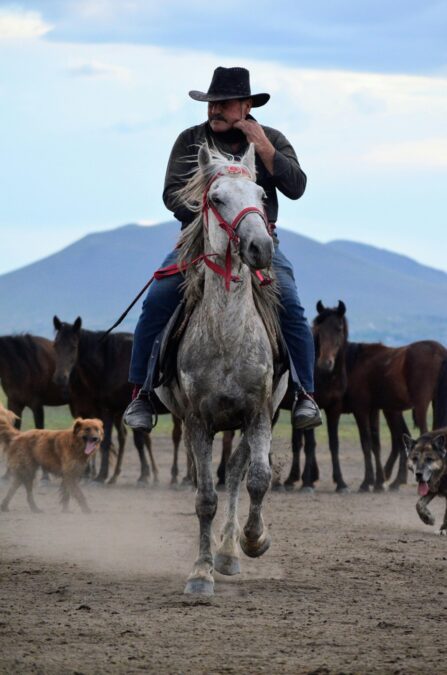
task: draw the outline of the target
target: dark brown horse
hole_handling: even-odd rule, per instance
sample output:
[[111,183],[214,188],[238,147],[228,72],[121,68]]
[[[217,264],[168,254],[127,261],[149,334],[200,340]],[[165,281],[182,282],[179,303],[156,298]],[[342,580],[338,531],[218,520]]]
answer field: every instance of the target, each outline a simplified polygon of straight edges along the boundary
[[[12,410],[20,419],[25,407],[30,408],[33,414],[35,427],[40,429],[44,428],[44,406],[60,406],[68,403],[68,396],[52,381],[55,370],[55,354],[52,342],[46,338],[25,334],[24,335],[4,336],[0,337],[0,378],[2,386],[7,398],[7,407]],[[16,427],[20,428],[21,420],[17,419]]]
[[[88,416],[96,415],[104,422],[104,439],[102,449],[100,470],[95,480],[103,483],[108,478],[112,425],[121,421],[125,409],[131,398],[132,385],[127,381],[133,340],[131,333],[119,333],[109,334],[102,340],[104,331],[90,331],[82,329],[82,321],[79,316],[73,324],[62,322],[56,315],[53,320],[56,332],[54,345],[57,358],[54,378],[59,385],[69,388],[71,404],[79,415],[81,407],[85,416],[87,406],[91,411]],[[139,482],[148,482],[149,468],[144,451],[145,443],[151,456],[150,437],[142,432],[133,431],[134,442],[140,457],[141,471]],[[181,435],[180,420],[174,420],[173,440],[174,446],[174,463],[171,471],[171,483],[177,483],[178,467],[178,451]],[[115,482],[121,467],[124,445],[120,443],[120,448],[114,474],[110,482]]]
[[[360,487],[360,491],[367,491],[371,485],[377,490],[382,490],[385,478],[389,479],[395,459],[400,456],[399,472],[393,488],[406,480],[406,463],[401,434],[408,432],[402,413],[405,409],[413,409],[415,422],[423,434],[427,429],[427,411],[431,401],[434,412],[434,427],[446,425],[447,409],[447,350],[439,343],[432,341],[422,341],[398,348],[387,347],[381,344],[357,343],[349,342],[344,303],[340,302],[337,308],[325,308],[319,300],[317,307],[318,314],[313,325],[317,351],[316,374],[316,393],[319,404],[327,413],[329,440],[332,456],[338,456],[338,424],[341,413],[353,413],[359,429],[360,439],[365,460],[365,477]],[[379,415],[380,408],[384,413],[392,435],[392,451],[384,472],[380,457]],[[293,482],[298,479],[297,468],[293,466],[288,481]],[[306,438],[314,447],[315,441],[312,432],[306,432]],[[376,462],[375,477],[372,462],[372,453]],[[310,467],[314,459],[309,451]],[[334,481],[336,467],[334,463]]]

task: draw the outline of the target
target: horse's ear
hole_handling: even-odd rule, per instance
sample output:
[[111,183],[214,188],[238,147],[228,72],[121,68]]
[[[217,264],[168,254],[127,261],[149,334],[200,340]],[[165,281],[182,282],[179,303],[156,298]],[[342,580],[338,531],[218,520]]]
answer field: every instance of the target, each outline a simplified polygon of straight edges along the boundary
[[339,299],[337,310],[337,314],[341,317],[342,317],[345,315],[346,311],[346,306],[344,302],[340,300]]
[[62,323],[59,318],[55,315],[54,314],[53,320],[53,324],[56,331],[58,331],[61,329],[62,325]]
[[80,331],[82,324],[82,320],[80,316],[78,316],[75,321],[73,325],[75,331],[78,332]]
[[323,304],[321,300],[318,300],[317,304],[316,305],[316,309],[319,315],[320,314],[325,310],[323,309],[325,309]]
[[409,455],[416,442],[408,434],[404,433],[402,437],[404,445],[404,446],[407,456]]
[[254,143],[250,143],[247,151],[242,159],[242,164],[247,168],[251,175],[254,180],[256,176],[255,153],[255,148]]
[[198,157],[198,163],[201,171],[204,172],[210,163],[211,161],[211,157],[207,143],[203,143],[199,148]]

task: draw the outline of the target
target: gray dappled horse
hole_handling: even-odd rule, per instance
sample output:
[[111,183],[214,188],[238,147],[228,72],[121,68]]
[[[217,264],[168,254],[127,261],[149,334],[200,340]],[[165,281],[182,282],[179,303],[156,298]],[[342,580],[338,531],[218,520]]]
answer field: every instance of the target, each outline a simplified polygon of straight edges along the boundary
[[[186,593],[212,594],[214,590],[213,567],[223,574],[232,575],[240,572],[238,544],[249,557],[259,557],[270,547],[270,539],[261,515],[262,502],[271,478],[269,459],[273,415],[287,389],[288,373],[275,377],[274,363],[277,352],[277,336],[276,295],[271,286],[260,287],[254,271],[270,268],[274,249],[263,206],[263,189],[255,183],[255,152],[252,144],[239,164],[203,144],[198,152],[198,167],[186,185],[179,193],[179,199],[197,212],[196,220],[182,233],[179,245],[179,265],[186,268],[185,292],[186,310],[191,314],[177,354],[177,377],[167,386],[159,387],[155,392],[171,412],[184,420],[185,444],[194,461],[197,481],[196,510],[200,525],[199,554],[185,588]],[[218,501],[212,474],[212,443],[216,431],[242,429],[242,437],[228,464],[227,487],[228,504],[221,542],[214,559],[211,550],[211,528]],[[250,498],[249,516],[243,530],[238,526],[237,509],[240,485],[248,466],[247,487]],[[200,265],[187,264],[199,257]]]

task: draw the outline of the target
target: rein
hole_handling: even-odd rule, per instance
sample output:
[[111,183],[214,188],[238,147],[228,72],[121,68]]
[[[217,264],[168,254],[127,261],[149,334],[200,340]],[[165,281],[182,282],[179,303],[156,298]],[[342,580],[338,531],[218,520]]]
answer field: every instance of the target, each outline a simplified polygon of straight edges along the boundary
[[[225,279],[225,289],[229,291],[231,282],[237,283],[241,281],[239,276],[231,274],[231,242],[237,248],[240,240],[236,232],[237,228],[245,217],[251,212],[260,215],[270,235],[272,234],[272,227],[268,221],[265,211],[253,206],[246,207],[237,214],[231,223],[226,222],[215,206],[209,199],[209,191],[215,180],[228,173],[233,175],[238,174],[250,177],[250,173],[242,166],[230,165],[223,171],[216,173],[206,186],[203,197],[202,206],[202,211],[205,226],[208,230],[209,216],[207,212],[211,211],[216,218],[219,225],[228,235],[229,239],[225,257],[225,267],[221,267],[211,259],[219,254],[215,253],[201,254],[191,261],[180,264],[175,263],[157,270],[118,319],[100,338],[100,343],[120,324],[155,279],[159,280],[185,271],[190,267],[202,262],[211,270]],[[262,286],[272,284],[272,279],[265,276],[257,269],[255,273]]]

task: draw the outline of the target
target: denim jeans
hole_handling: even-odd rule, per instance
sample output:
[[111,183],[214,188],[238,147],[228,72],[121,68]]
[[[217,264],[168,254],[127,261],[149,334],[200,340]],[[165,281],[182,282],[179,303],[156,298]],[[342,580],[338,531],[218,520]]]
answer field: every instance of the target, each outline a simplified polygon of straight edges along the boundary
[[[280,325],[292,360],[304,390],[308,392],[314,392],[313,376],[315,355],[313,337],[297,292],[292,265],[276,246],[272,265],[280,289]],[[135,330],[129,377],[130,382],[141,385],[145,382],[149,359],[156,336],[163,330],[181,299],[182,294],[179,288],[184,278],[180,273],[163,279],[153,281],[144,300],[141,313]],[[165,267],[176,262],[177,253],[174,249],[164,260],[161,267]]]

